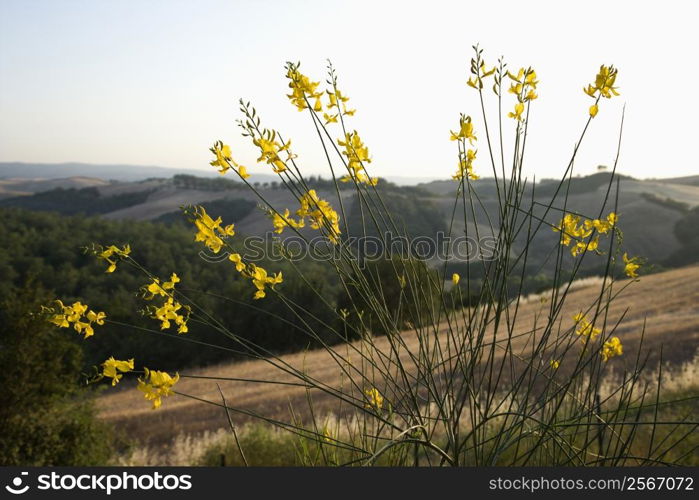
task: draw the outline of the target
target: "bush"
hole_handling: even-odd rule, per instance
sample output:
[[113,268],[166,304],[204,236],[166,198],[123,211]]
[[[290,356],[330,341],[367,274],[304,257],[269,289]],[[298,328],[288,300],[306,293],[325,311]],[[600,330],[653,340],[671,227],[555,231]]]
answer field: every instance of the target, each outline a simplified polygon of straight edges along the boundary
[[90,392],[79,384],[82,357],[80,348],[64,332],[59,332],[45,321],[30,315],[49,299],[44,291],[33,289],[31,282],[11,298],[5,300],[0,308],[0,365],[4,367],[0,374],[0,466],[81,466],[106,464],[111,454],[111,431],[105,424],[97,420]]

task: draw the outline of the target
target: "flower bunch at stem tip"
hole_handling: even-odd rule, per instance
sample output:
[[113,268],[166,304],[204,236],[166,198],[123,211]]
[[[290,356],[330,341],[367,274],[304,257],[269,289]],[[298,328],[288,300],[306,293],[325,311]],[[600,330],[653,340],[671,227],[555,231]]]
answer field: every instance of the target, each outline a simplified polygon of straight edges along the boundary
[[241,178],[245,179],[250,177],[246,167],[237,163],[232,157],[231,149],[230,146],[225,144],[221,141],[216,141],[210,151],[215,155],[216,159],[211,161],[210,165],[214,166],[219,168],[219,173],[223,175],[232,168],[238,173]]
[[50,307],[42,306],[42,312],[49,314],[47,321],[61,328],[67,328],[72,325],[75,331],[87,338],[94,335],[94,331],[93,324],[98,325],[103,325],[107,315],[103,312],[96,312],[88,309],[88,306],[78,301],[70,305],[64,305],[61,300],[55,300],[56,307]]

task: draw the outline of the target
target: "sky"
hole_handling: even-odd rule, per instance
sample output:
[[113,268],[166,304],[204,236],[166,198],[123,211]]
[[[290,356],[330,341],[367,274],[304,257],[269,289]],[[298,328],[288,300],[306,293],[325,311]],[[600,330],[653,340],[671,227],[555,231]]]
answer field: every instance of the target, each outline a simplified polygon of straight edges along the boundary
[[[232,146],[234,158],[254,173],[272,173],[267,164],[256,164],[257,152],[237,126],[239,97],[254,104],[265,126],[278,130],[291,140],[303,173],[329,175],[326,160],[309,116],[296,110],[286,97],[285,61],[301,61],[301,70],[315,81],[325,82],[327,58],[337,68],[340,87],[357,110],[347,126],[358,131],[372,155],[372,176],[448,178],[456,169],[456,144],[449,141],[449,129],[457,130],[460,112],[473,116],[479,148],[475,171],[488,176],[487,149],[477,92],[466,85],[474,44],[479,44],[488,65],[503,56],[511,69],[532,65],[539,78],[538,99],[532,103],[524,169],[527,177],[556,178],[564,172],[574,145],[586,121],[591,100],[581,89],[593,80],[601,64],[614,64],[619,70],[617,81],[621,96],[602,102],[577,158],[574,172],[585,175],[614,162],[624,107],[625,111],[619,172],[641,178],[699,175],[694,146],[698,131],[699,101],[693,94],[699,74],[691,51],[699,46],[692,1],[581,2],[366,1],[190,1],[0,0],[0,161],[153,165],[209,169],[211,143],[220,139]],[[493,121],[497,116],[496,100],[487,92],[486,113]],[[506,144],[514,133],[514,121],[505,120]],[[506,95],[505,107],[514,107],[514,95]]]

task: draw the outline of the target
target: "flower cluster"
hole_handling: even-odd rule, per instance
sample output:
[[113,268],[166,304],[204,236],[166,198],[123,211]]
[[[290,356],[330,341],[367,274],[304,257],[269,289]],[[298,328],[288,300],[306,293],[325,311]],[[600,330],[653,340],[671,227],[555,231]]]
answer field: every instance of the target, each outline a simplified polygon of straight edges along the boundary
[[101,375],[104,377],[112,378],[112,386],[115,386],[123,376],[122,374],[134,370],[134,360],[133,358],[126,361],[121,360],[117,360],[113,357],[111,357],[102,363],[103,370]]
[[[222,226],[222,219],[219,217],[215,220],[210,217],[202,206],[196,206],[191,214],[194,217],[190,220],[194,223],[198,230],[194,240],[202,242],[214,253],[218,253],[223,246],[223,237],[234,236],[234,225],[232,224],[226,226]],[[191,213],[186,210],[185,213]]]
[[43,306],[42,311],[49,314],[48,321],[53,324],[61,328],[67,328],[71,326],[80,334],[84,334],[84,339],[94,335],[93,324],[99,325],[103,325],[107,315],[103,312],[95,312],[92,310],[88,310],[88,306],[78,301],[68,306],[64,305],[61,300],[56,300],[56,307],[52,308]]
[[476,158],[476,151],[469,149],[466,151],[459,151],[459,158],[458,171],[451,178],[459,181],[465,178],[476,180],[480,177],[473,172],[473,162]]
[[603,344],[600,354],[601,354],[603,361],[607,362],[611,357],[619,356],[623,354],[623,347],[619,338],[614,336]]
[[305,226],[305,222],[303,218],[302,218],[297,221],[293,219],[290,215],[289,209],[285,209],[283,214],[271,210],[268,212],[269,216],[272,220],[274,232],[279,234],[283,232],[284,228],[288,226],[294,228],[302,228]]
[[111,273],[115,271],[117,267],[116,262],[117,262],[116,258],[124,259],[128,257],[131,251],[131,247],[127,244],[120,249],[114,245],[105,248],[100,245],[93,250],[99,259],[105,260],[108,264],[108,267],[105,273]]
[[219,168],[219,173],[224,174],[230,169],[232,168],[244,179],[250,177],[245,166],[238,164],[232,157],[230,146],[226,145],[221,141],[217,141],[210,150],[216,157],[216,159],[211,161],[210,165]]
[[323,227],[327,230],[329,240],[333,243],[337,243],[341,232],[339,226],[339,217],[336,211],[332,207],[329,202],[319,198],[315,190],[311,189],[300,199],[300,209],[296,212],[299,217],[303,218],[307,217],[310,219],[309,224],[311,228],[316,229]]
[[347,157],[347,167],[350,174],[339,179],[342,182],[348,182],[353,180],[359,183],[363,183],[375,186],[378,182],[378,178],[371,178],[366,174],[365,163],[371,163],[368,149],[362,141],[356,130],[346,134],[344,140],[338,139],[338,145],[345,149],[341,153]]
[[[613,211],[604,219],[582,219],[579,215],[566,214],[557,226],[551,228],[555,231],[561,232],[560,244],[568,246],[574,243],[571,248],[571,254],[575,257],[587,251],[596,251],[599,245],[599,235],[608,233],[615,227],[618,217]],[[598,233],[592,239],[588,240],[592,235],[595,230]]]
[[628,253],[624,253],[622,257],[625,265],[624,270],[627,277],[634,278],[638,277],[637,271],[640,267],[639,257],[635,257],[629,258],[627,254]]
[[229,254],[229,260],[234,263],[237,271],[245,278],[251,279],[256,289],[256,291],[253,297],[256,300],[266,297],[266,286],[272,287],[283,282],[282,272],[281,271],[271,275],[263,268],[252,263],[245,263],[240,254],[236,253]]
[[597,103],[601,97],[609,99],[610,97],[620,95],[617,90],[617,87],[614,86],[618,71],[613,65],[609,66],[601,65],[598,73],[593,84],[588,84],[588,86],[583,88],[583,91],[589,96],[595,99],[595,104],[591,105],[589,109],[590,116],[594,118],[597,114],[599,109]]
[[472,75],[467,82],[467,84],[475,89],[480,90],[483,88],[483,79],[494,74],[496,69],[495,67],[494,67],[487,71],[485,61],[480,57],[483,49],[476,49],[476,59],[472,58],[470,69]]
[[[284,172],[287,168],[286,162],[296,157],[290,151],[291,140],[283,144],[276,140],[278,134],[274,131],[265,130],[262,136],[253,139],[253,144],[260,149],[261,154],[257,161],[266,163],[272,165],[272,169],[276,173]],[[280,154],[286,152],[286,158],[282,159]]]
[[470,145],[473,145],[473,141],[477,139],[474,133],[474,128],[471,117],[466,115],[462,113],[460,116],[459,132],[450,131],[451,134],[450,139],[451,141],[464,140],[469,140]]
[[365,403],[365,408],[381,409],[383,406],[384,398],[376,388],[365,389],[365,394],[368,399],[368,403]]
[[462,114],[460,115],[459,132],[450,131],[451,135],[450,140],[455,141],[459,141],[459,160],[457,172],[451,178],[455,180],[461,180],[466,178],[475,180],[479,178],[473,171],[473,161],[475,160],[477,151],[466,147],[466,139],[472,145],[476,138],[472,121],[470,116]]
[[329,99],[329,102],[327,106],[328,112],[336,108],[336,112],[333,114],[327,113],[323,113],[323,117],[326,125],[330,123],[337,123],[338,118],[341,116],[353,116],[356,111],[355,109],[347,110],[346,104],[349,100],[348,96],[343,95],[340,90],[335,88],[334,92],[326,91]]
[[[169,281],[161,282],[158,278],[154,278],[151,284],[144,286],[144,299],[149,301],[159,297],[166,298],[161,305],[149,305],[148,310],[151,315],[150,317],[161,322],[161,329],[167,329],[171,327],[171,321],[175,323],[178,327],[177,334],[188,333],[187,323],[192,310],[188,305],[183,305],[174,298],[174,292],[175,286],[180,280],[176,273],[172,273]],[[179,313],[183,310],[184,314]]]
[[593,340],[601,333],[601,329],[594,327],[592,323],[588,321],[584,314],[581,312],[572,317],[576,324],[576,334],[580,336],[583,343],[586,344],[588,341]]
[[507,75],[513,82],[508,91],[516,95],[518,101],[515,105],[514,111],[508,113],[508,117],[513,118],[519,121],[525,120],[522,115],[525,108],[525,103],[537,98],[536,88],[538,83],[536,73],[530,66],[528,69],[520,68],[516,76],[508,70]]
[[290,80],[289,83],[292,93],[287,96],[300,112],[308,107],[307,100],[311,98],[315,99],[313,109],[318,112],[322,111],[321,97],[323,93],[316,90],[320,82],[312,82],[308,77],[304,75],[298,70],[300,64],[287,63],[287,72],[286,77]]
[[152,370],[144,368],[145,377],[138,379],[138,389],[144,393],[145,398],[153,403],[152,409],[156,409],[160,407],[162,403],[162,398],[174,394],[172,387],[179,381],[179,375],[177,372],[173,378],[167,372]]

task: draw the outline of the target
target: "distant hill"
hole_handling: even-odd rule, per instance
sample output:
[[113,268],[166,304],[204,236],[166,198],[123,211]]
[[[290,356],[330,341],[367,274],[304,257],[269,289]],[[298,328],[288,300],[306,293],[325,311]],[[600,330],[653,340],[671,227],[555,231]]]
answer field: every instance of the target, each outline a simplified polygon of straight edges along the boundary
[[[179,174],[186,174],[204,177],[215,177],[219,175],[214,168],[190,169],[184,169],[155,166],[144,166],[113,164],[96,165],[75,162],[55,164],[27,163],[19,162],[0,162],[0,180],[16,178],[45,179],[55,179],[75,177],[88,177],[127,182],[139,181],[151,178],[169,178]],[[275,180],[273,175],[257,174],[254,180],[261,182]]]
[[[141,220],[167,222],[180,220],[180,207],[190,204],[203,204],[234,220],[239,234],[262,236],[271,232],[272,228],[268,215],[256,207],[260,202],[258,196],[233,177],[216,175],[201,177],[177,173],[173,178],[154,178],[133,182],[81,177],[47,180],[16,179],[0,181],[0,207],[16,207],[32,210],[57,212],[65,215],[81,213],[117,220]],[[631,255],[640,255],[655,263],[668,265],[671,255],[683,255],[682,263],[692,262],[691,253],[677,237],[676,224],[688,219],[690,210],[699,206],[699,187],[688,183],[675,183],[619,177],[618,213],[624,234],[624,247]],[[457,184],[453,181],[434,181],[413,186],[398,186],[382,179],[377,188],[386,195],[385,199],[398,226],[412,236],[434,236],[450,227]],[[584,177],[577,177],[561,187],[550,211],[544,212],[558,187],[557,181],[545,180],[535,185],[536,217],[545,217],[546,225],[558,224],[566,192],[568,210],[596,217],[608,190],[610,173],[602,172]],[[487,236],[492,233],[488,216],[497,213],[497,188],[494,179],[485,178],[472,183],[472,188],[478,196],[474,214],[467,214],[468,225],[464,226],[463,214],[455,218],[452,230],[453,237],[468,235]],[[342,183],[340,193],[349,221],[349,230],[343,227],[343,233],[358,236],[366,229],[368,234],[376,234],[375,229],[362,222],[362,212],[355,209],[356,195],[352,185]],[[298,201],[275,180],[262,182],[253,180],[262,196],[275,207],[295,209]],[[546,265],[549,252],[559,236],[545,226],[532,242],[534,250],[528,255],[533,268]],[[321,197],[340,207],[334,185],[326,179],[312,177],[307,180]],[[613,189],[603,213],[613,211],[616,196]],[[528,207],[532,192],[528,186],[523,203]],[[524,239],[515,243],[515,248],[523,249]]]

